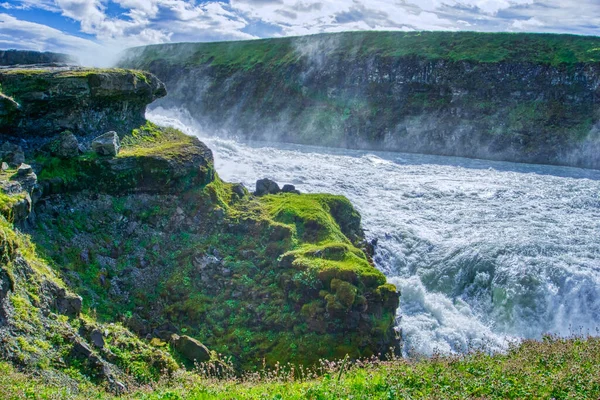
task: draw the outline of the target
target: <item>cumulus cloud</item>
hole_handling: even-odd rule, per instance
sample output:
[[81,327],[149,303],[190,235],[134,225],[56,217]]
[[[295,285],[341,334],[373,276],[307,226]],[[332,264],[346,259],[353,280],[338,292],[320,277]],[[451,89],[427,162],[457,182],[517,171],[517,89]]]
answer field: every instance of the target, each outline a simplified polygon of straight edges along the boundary
[[[104,59],[108,62],[109,53],[107,49],[93,41],[66,34],[59,30],[40,24],[27,21],[23,21],[5,13],[0,13],[0,48],[11,48],[68,53],[74,55],[79,58],[81,62],[92,64],[98,64],[97,59]],[[17,43],[14,38],[19,38]],[[92,54],[94,59],[90,58]]]
[[[463,30],[486,31],[533,31],[600,34],[600,0],[566,1],[562,0],[227,0],[11,0],[0,2],[0,8],[5,10],[5,19],[9,18],[12,10],[19,10],[21,19],[27,10],[41,10],[58,14],[77,23],[82,36],[92,37],[97,44],[105,48],[116,49],[145,44],[178,41],[204,41],[242,39],[270,36],[284,36],[355,30]],[[39,49],[53,49],[62,41],[67,49],[82,39],[51,28],[37,30],[40,36],[34,37],[23,30],[11,31],[14,35],[11,40],[7,30],[0,26],[3,40],[0,45],[13,44],[22,47],[27,44]],[[19,21],[25,27],[27,21]],[[13,17],[13,26],[17,20]]]

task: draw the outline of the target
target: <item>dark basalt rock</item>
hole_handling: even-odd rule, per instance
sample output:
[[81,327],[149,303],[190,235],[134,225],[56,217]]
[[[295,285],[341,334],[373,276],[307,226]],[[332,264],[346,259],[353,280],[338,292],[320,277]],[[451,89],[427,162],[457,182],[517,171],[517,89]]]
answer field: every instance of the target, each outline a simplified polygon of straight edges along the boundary
[[79,145],[78,141],[76,137],[72,132],[68,131],[63,131],[50,145],[50,150],[52,154],[58,157],[63,158],[71,158],[79,156]]
[[254,194],[257,196],[261,196],[269,194],[278,194],[281,190],[278,184],[272,180],[266,178],[257,180],[256,185],[256,189]]
[[105,344],[104,339],[102,332],[96,329],[91,332],[90,336],[90,340],[92,344],[96,347],[101,349],[104,348]]
[[290,184],[286,184],[282,187],[281,191],[284,193],[289,193],[300,194],[300,190],[296,190],[295,186]]
[[204,362],[209,361],[211,357],[210,352],[207,347],[197,340],[186,335],[178,336],[180,335],[173,334],[171,337],[171,341],[178,352],[184,357],[188,360],[192,362]]

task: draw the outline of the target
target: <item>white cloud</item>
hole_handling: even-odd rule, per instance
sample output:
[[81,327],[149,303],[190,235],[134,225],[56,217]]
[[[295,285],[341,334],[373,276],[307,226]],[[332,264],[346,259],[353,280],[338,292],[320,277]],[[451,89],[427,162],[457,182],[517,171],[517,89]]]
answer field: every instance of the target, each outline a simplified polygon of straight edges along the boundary
[[0,13],[0,40],[5,43],[14,42],[15,37],[19,37],[19,43],[21,48],[30,48],[35,50],[68,51],[73,51],[83,47],[88,48],[97,48],[101,46],[92,41],[66,34],[59,30],[41,24],[20,20],[12,16],[5,13]]
[[[70,35],[56,29],[40,24],[27,21],[23,21],[5,13],[0,13],[0,48],[10,48],[25,49],[43,51],[51,51],[75,55],[83,64],[98,65],[109,65],[114,58],[114,51],[93,41]],[[15,42],[15,38],[19,38],[18,42]]]
[[[13,9],[41,9],[60,14],[78,23],[81,32],[93,36],[101,48],[116,50],[138,45],[175,41],[201,41],[241,39],[269,36],[284,36],[353,30],[448,30],[561,32],[600,35],[600,0],[567,1],[563,0],[323,0],[212,0],[205,1],[193,0],[8,0],[0,3],[0,9],[6,9],[5,20]],[[64,43],[64,49],[77,48],[79,41],[91,42],[36,23],[33,36],[26,29],[7,31],[5,22],[0,31],[0,45],[52,50],[62,47],[56,43]],[[111,2],[124,10],[120,15],[107,14]],[[23,28],[27,21],[19,21]]]
[[517,30],[529,30],[533,28],[543,27],[544,23],[536,18],[534,17],[533,17],[526,20],[515,20],[512,24],[512,28],[513,28]]

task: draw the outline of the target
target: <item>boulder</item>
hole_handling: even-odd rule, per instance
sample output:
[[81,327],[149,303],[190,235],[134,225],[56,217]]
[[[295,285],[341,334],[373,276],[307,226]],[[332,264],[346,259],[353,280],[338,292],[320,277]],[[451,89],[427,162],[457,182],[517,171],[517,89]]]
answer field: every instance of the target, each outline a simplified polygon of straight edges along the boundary
[[9,169],[9,165],[5,162],[2,162],[1,165],[1,170],[4,171],[8,170]]
[[101,349],[104,348],[105,343],[104,340],[103,335],[101,331],[97,329],[96,329],[91,332],[90,336],[90,340],[92,344],[96,347]]
[[232,185],[232,189],[233,193],[237,195],[239,198],[243,198],[244,197],[247,195],[247,191],[245,187],[242,183],[236,183]]
[[53,141],[51,145],[51,150],[52,154],[58,157],[63,158],[73,158],[79,156],[79,144],[77,139],[73,133],[69,131],[65,131],[60,134],[58,138]]
[[93,353],[90,347],[84,342],[79,338],[74,336],[70,339],[73,341],[73,346],[71,351],[71,355],[76,358],[87,358],[92,357]]
[[279,185],[274,181],[267,178],[257,180],[256,185],[255,195],[260,196],[271,194],[276,194],[281,191]]
[[71,317],[75,317],[79,315],[81,311],[82,307],[82,297],[69,293],[68,294],[64,288],[59,288],[55,294],[56,297],[55,301],[57,310],[62,314]]
[[27,164],[23,163],[19,166],[19,167],[17,171],[17,175],[22,177],[25,176],[29,175],[33,173],[33,170],[31,166]]
[[210,352],[207,347],[197,340],[185,335],[180,336],[174,333],[171,337],[171,341],[176,349],[183,357],[192,362],[204,362],[209,361],[211,357]]
[[111,131],[106,133],[95,138],[92,142],[92,150],[98,154],[104,156],[116,156],[120,149],[120,141],[118,136],[116,132]]
[[290,184],[287,184],[283,186],[281,191],[284,193],[290,193],[299,194],[301,193],[297,190],[296,190],[295,186]]

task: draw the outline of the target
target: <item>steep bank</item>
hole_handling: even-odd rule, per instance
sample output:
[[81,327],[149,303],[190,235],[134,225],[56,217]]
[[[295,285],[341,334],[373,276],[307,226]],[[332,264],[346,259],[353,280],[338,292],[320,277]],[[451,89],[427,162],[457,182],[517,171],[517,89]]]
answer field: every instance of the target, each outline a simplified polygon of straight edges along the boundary
[[65,130],[69,130],[78,136],[90,139],[112,129],[122,136],[144,123],[146,105],[158,98],[166,95],[164,84],[151,74],[138,71],[113,69],[106,70],[74,67],[47,67],[30,66],[26,67],[0,69],[0,139],[15,139],[24,137],[30,140],[38,140],[51,137]]
[[[0,148],[3,164],[0,176],[1,244],[0,295],[0,355],[14,365],[56,380],[75,391],[82,382],[102,383],[116,393],[167,376],[183,366],[193,367],[195,361],[216,361],[218,351],[236,367],[255,368],[264,361],[269,365],[288,362],[310,366],[322,358],[363,357],[385,352],[399,343],[393,326],[399,295],[371,261],[372,247],[365,242],[358,215],[348,200],[340,196],[281,193],[259,197],[251,194],[241,185],[222,182],[215,173],[211,151],[203,143],[178,131],[146,123],[130,131],[125,130],[132,122],[123,110],[131,110],[133,102],[141,109],[165,88],[150,74],[127,70],[37,69],[29,70],[1,70],[2,88],[12,96],[24,123],[2,116],[2,133],[19,132],[18,142],[4,142]],[[88,146],[99,127],[114,127],[120,132],[108,134],[113,155],[103,154],[97,138]],[[53,119],[50,115],[72,116],[62,105],[74,105],[72,118]],[[84,125],[81,119],[93,112],[96,117],[92,126]],[[98,92],[89,87],[99,81],[103,100],[96,104]],[[31,96],[33,83],[44,96]],[[61,127],[74,131],[52,134]]]
[[240,42],[155,45],[130,50],[120,64],[151,71],[162,79],[169,90],[168,96],[156,102],[156,106],[186,108],[208,129],[251,139],[281,141],[353,148],[379,149],[600,168],[600,161],[596,155],[600,149],[599,105],[600,101],[600,39],[595,37],[531,34],[419,33],[362,32]]

